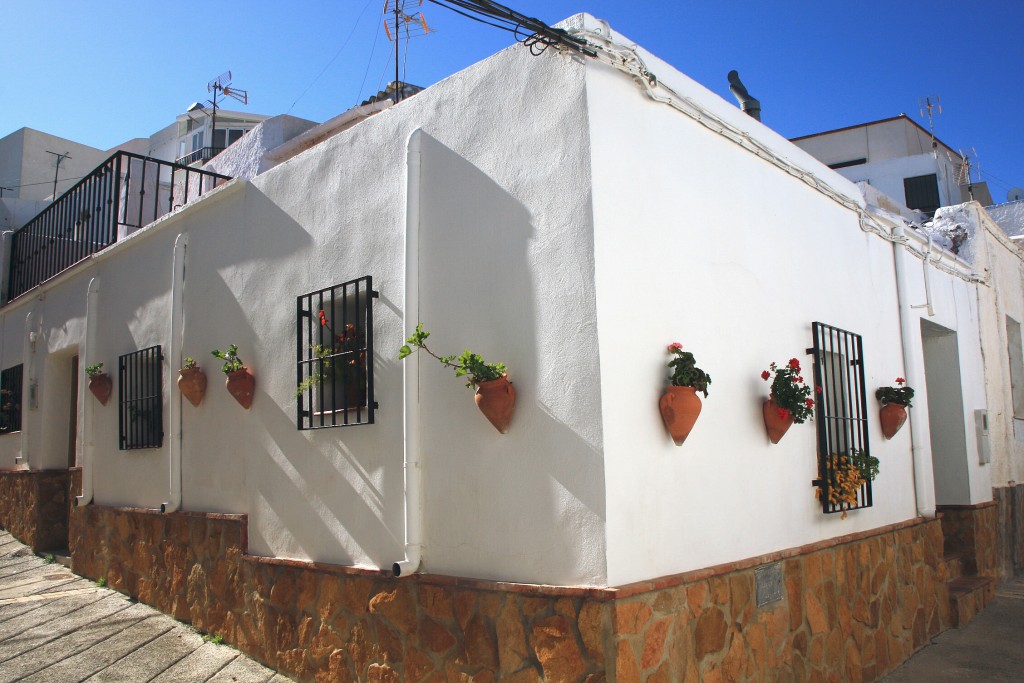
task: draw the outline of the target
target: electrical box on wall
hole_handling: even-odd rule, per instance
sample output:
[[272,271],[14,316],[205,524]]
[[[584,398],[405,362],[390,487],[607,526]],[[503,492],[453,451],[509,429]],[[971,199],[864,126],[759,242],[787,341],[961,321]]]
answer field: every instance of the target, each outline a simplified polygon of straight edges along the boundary
[[979,464],[987,464],[991,462],[991,455],[989,443],[989,432],[987,416],[987,410],[983,409],[978,409],[974,411],[978,458]]

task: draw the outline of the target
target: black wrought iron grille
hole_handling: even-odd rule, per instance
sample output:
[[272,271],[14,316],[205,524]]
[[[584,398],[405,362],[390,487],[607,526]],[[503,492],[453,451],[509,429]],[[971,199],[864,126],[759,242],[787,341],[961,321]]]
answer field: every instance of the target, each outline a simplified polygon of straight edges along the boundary
[[8,433],[21,431],[23,372],[23,365],[19,364],[0,372],[0,433]]
[[119,446],[121,450],[157,448],[162,445],[163,430],[162,417],[162,347],[158,345],[120,356],[118,369],[119,393]]
[[856,504],[831,502],[829,493],[837,483],[838,470],[848,465],[861,466],[870,455],[868,431],[862,336],[818,322],[812,324],[814,346],[808,352],[813,354],[815,386],[822,389],[816,396],[816,411],[818,447],[818,478],[812,482],[818,488],[824,513],[833,513],[872,506],[872,488],[870,478],[866,475],[858,493]]
[[377,404],[374,400],[373,367],[373,328],[372,301],[379,296],[373,289],[370,275],[297,297],[297,425],[299,430],[372,424]]
[[7,300],[11,300],[47,279],[115,242],[120,229],[127,231],[141,228],[167,213],[201,196],[230,177],[126,152],[117,152],[87,175],[34,218],[12,234]]

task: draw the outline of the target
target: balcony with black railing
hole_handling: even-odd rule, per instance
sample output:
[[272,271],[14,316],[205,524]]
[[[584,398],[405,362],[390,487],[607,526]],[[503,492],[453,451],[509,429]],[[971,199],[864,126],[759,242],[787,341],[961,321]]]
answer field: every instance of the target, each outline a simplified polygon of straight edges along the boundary
[[222,147],[202,147],[176,160],[175,164],[184,165],[190,165],[196,163],[204,163],[209,161],[222,152],[226,148]]
[[230,177],[122,151],[114,154],[29,222],[12,234],[5,302],[13,299],[69,267],[206,193]]

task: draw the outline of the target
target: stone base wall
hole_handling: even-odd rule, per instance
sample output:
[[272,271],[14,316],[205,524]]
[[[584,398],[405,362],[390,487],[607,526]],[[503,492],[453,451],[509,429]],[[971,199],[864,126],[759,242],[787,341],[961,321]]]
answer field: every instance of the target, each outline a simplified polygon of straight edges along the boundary
[[[610,589],[523,585],[428,575],[394,578],[388,573],[246,555],[246,517],[183,512],[171,514],[91,505],[73,510],[71,548],[74,570],[91,578],[105,577],[109,585],[211,633],[300,681],[407,681],[411,683],[458,681],[560,682],[730,680],[874,680],[903,661],[948,625],[948,600],[941,562],[943,534],[938,520],[920,520],[721,567]],[[754,569],[772,561],[781,563],[784,585],[781,601],[756,608]]]
[[63,549],[68,546],[68,470],[9,470],[0,472],[0,525],[12,533],[16,538],[36,551]]
[[964,574],[986,577],[996,577],[998,572],[996,523],[998,510],[996,502],[988,502],[975,505],[963,506],[937,506],[945,538],[945,552],[960,552],[963,557]]
[[1024,575],[1024,484],[1014,486],[993,488],[993,492],[996,505],[997,549],[996,570],[999,578],[1006,579]]

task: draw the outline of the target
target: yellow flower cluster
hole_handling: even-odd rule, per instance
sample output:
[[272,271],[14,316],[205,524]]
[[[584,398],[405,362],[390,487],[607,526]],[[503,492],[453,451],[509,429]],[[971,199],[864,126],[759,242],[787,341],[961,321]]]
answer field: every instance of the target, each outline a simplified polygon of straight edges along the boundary
[[[848,517],[846,510],[856,506],[858,502],[858,495],[865,482],[863,475],[850,456],[842,454],[829,454],[829,468],[831,472],[828,483],[828,500],[831,505],[839,506],[842,510],[841,519]],[[816,495],[820,501],[822,488],[817,488]]]

